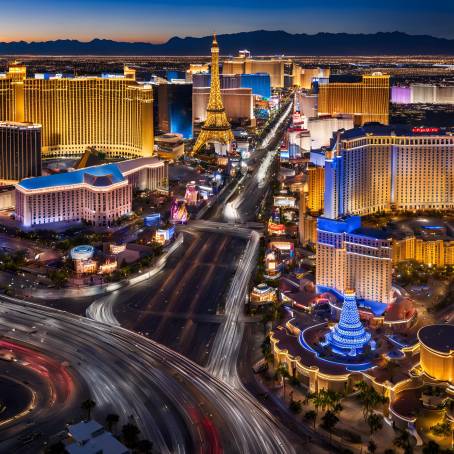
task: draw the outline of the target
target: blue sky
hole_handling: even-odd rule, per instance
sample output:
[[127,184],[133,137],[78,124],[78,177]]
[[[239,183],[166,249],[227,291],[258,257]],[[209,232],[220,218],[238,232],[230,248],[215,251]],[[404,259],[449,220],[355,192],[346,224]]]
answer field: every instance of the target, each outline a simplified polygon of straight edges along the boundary
[[89,40],[95,37],[129,41],[162,42],[173,36],[203,36],[213,32],[224,33],[262,29],[273,30],[285,30],[293,33],[348,32],[366,33],[397,30],[415,34],[421,33],[454,38],[454,0],[434,0],[430,1],[412,0],[305,0],[281,2],[277,0],[227,0],[223,2],[215,0],[174,0],[170,1],[158,0],[24,0],[18,1],[0,0],[0,41],[25,40],[42,40],[62,38]]

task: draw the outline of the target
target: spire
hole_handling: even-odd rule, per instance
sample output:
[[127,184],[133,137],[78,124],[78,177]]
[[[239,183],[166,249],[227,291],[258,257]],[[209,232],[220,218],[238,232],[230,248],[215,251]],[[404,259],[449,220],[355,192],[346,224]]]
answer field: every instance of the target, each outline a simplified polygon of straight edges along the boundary
[[221,94],[219,70],[219,49],[217,41],[216,33],[214,33],[211,51],[211,78],[210,91],[207,109],[207,117],[195,144],[191,154],[193,155],[199,151],[201,147],[205,145],[209,142],[215,142],[227,145],[233,141],[233,135],[230,124],[227,118],[224,108]]
[[357,306],[355,292],[352,290],[346,290],[342,307],[339,321],[331,332],[327,336],[327,341],[335,352],[342,354],[351,356],[355,356],[370,342],[371,336],[365,329],[360,320],[359,313]]

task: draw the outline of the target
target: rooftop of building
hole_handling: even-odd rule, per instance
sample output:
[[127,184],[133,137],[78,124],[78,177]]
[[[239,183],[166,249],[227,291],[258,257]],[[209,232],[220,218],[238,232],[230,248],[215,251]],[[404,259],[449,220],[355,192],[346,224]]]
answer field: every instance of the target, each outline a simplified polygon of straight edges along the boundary
[[142,167],[160,167],[165,165],[164,161],[156,157],[145,157],[141,158],[138,158],[122,161],[115,163],[118,168],[122,174],[127,174],[133,171],[135,171]]
[[89,421],[84,421],[68,426],[68,432],[75,443],[68,443],[65,447],[66,451],[72,454],[96,454],[100,453],[119,454],[125,454],[130,451],[109,432],[105,431],[104,427],[95,421],[91,420]]
[[454,134],[454,128],[439,127],[413,127],[409,125],[400,124],[392,125],[385,125],[378,123],[370,122],[361,127],[358,127],[344,131],[341,135],[341,140],[350,140],[365,136],[381,136],[414,137],[437,136],[449,136]]
[[85,183],[97,187],[113,185],[125,181],[122,172],[117,164],[106,164],[98,166],[90,167],[64,173],[58,173],[46,176],[27,178],[22,180],[17,186],[30,191],[59,187],[77,185]]
[[15,188],[14,185],[0,185],[0,194],[2,193],[14,191]]
[[422,344],[429,348],[442,354],[449,354],[454,352],[454,325],[448,324],[435,324],[426,326],[420,329],[418,333],[418,338]]
[[29,122],[25,122],[5,121],[0,121],[0,128],[5,128],[26,129],[33,129],[37,128],[41,129],[41,125],[36,123]]
[[402,219],[390,222],[386,227],[386,231],[395,239],[400,240],[411,237],[415,237],[423,240],[424,241],[434,241],[438,240],[449,241],[454,241],[454,219],[451,219],[431,217],[423,216],[425,217],[410,218]]

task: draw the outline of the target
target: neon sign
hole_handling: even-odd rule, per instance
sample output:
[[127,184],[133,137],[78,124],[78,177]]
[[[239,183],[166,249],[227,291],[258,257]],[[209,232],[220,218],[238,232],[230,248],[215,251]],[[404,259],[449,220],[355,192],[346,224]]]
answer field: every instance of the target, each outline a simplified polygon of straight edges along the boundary
[[415,133],[419,134],[420,133],[436,133],[440,132],[440,128],[434,127],[414,127],[413,129],[412,127],[412,132]]

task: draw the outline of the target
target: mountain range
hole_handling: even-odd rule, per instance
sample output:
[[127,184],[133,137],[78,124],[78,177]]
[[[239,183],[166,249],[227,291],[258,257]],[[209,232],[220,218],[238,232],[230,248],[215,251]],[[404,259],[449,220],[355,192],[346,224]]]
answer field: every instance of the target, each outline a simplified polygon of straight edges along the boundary
[[[293,34],[283,31],[271,31],[260,30],[256,31],[217,35],[222,55],[235,55],[239,49],[249,49],[253,55],[327,55],[332,56],[355,55],[454,55],[454,39],[439,38],[426,35],[410,35],[400,32],[382,32],[371,34],[323,33],[311,35],[305,34]],[[0,55],[114,55],[141,56],[166,55],[170,56],[181,55],[208,55],[211,43],[211,36],[201,37],[174,37],[161,44],[141,42],[121,42],[103,39],[94,39],[88,42],[69,39],[38,42],[0,42]]]

